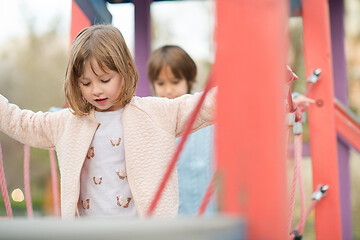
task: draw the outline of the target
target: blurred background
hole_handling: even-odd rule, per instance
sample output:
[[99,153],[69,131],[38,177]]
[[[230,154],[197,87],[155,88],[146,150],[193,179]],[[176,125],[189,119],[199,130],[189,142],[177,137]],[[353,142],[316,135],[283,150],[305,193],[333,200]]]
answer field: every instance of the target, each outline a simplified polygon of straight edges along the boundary
[[[0,0],[0,93],[21,108],[30,109],[34,111],[48,111],[50,107],[60,107],[64,104],[63,83],[68,50],[70,43],[71,0],[52,1],[42,0]],[[215,46],[213,38],[216,22],[215,13],[215,2],[211,0],[197,1],[156,2],[151,4],[152,30],[152,50],[165,44],[176,44],[185,49],[196,62],[199,72],[195,91],[201,91],[214,61],[215,51]],[[360,119],[360,0],[345,0],[345,12],[346,48],[349,100],[351,110]],[[31,192],[35,216],[53,216],[49,152],[41,149],[31,148]],[[4,134],[0,132],[0,141],[3,151],[4,164],[9,194],[16,190],[11,199],[14,216],[26,216],[25,202],[21,197],[24,190],[23,175],[23,145],[11,139]],[[290,44],[288,64],[300,78],[293,83],[293,90],[300,93],[305,93],[305,68],[303,52],[302,23],[301,17],[289,17]],[[113,25],[119,28],[132,52],[134,51],[134,5],[130,4],[108,4],[108,8],[113,17]],[[360,185],[360,157],[358,152],[352,151],[350,160],[351,172],[353,221],[354,239],[360,239],[360,194],[358,190]],[[311,159],[305,156],[304,161],[305,188],[309,197],[312,192]],[[304,238],[309,239],[314,239],[314,220],[312,214],[306,224]],[[0,196],[0,216],[6,216],[2,195]],[[304,141],[308,141],[308,132],[305,124]],[[289,180],[293,165],[289,164]],[[299,217],[296,210],[295,215],[295,223]],[[309,198],[306,206],[310,204]]]

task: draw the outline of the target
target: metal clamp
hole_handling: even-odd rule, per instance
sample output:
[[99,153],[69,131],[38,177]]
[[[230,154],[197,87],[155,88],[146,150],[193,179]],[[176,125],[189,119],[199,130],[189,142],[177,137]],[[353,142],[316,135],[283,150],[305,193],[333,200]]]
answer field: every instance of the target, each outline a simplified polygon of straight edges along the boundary
[[312,74],[308,77],[307,82],[316,83],[318,80],[320,76],[321,70],[319,67],[318,69],[314,70]]
[[302,134],[303,130],[302,126],[302,122],[294,122],[293,125],[293,133],[294,135],[298,135]]
[[327,185],[321,185],[317,191],[315,191],[312,195],[312,199],[318,201],[320,201],[323,196],[324,196],[329,188],[329,186]]
[[302,240],[302,235],[296,230],[294,230],[291,232],[294,236],[294,240]]
[[295,122],[295,113],[287,113],[287,120],[288,126],[293,126],[293,125]]

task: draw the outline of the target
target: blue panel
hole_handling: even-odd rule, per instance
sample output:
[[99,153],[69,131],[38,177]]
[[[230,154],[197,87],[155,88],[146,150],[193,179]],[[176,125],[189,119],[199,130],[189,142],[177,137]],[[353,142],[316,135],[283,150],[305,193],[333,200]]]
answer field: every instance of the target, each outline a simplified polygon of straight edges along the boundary
[[302,0],[289,0],[290,2],[290,8],[291,6],[290,12],[290,16],[301,16],[302,2]]
[[106,1],[104,0],[75,0],[75,1],[88,18],[90,20],[91,24],[102,24],[100,23],[110,24],[112,21],[112,16],[108,10],[106,6]]
[[302,0],[290,0],[290,5],[291,9],[290,14],[291,12],[291,16],[301,16],[302,2]]

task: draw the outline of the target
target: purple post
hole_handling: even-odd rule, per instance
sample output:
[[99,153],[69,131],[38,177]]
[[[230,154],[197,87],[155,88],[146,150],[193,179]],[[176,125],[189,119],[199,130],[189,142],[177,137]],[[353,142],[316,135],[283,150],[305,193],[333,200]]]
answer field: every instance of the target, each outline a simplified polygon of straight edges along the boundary
[[148,79],[147,74],[147,62],[151,49],[151,28],[150,7],[152,0],[133,0],[134,5],[135,9],[135,60],[139,73],[139,80],[137,89],[136,94],[142,97],[151,95],[151,85]]
[[[347,77],[346,62],[344,44],[345,33],[344,30],[344,0],[329,0],[330,15],[331,35],[333,59],[333,68],[334,82],[335,96],[344,106],[348,106],[348,90]],[[341,211],[342,231],[342,239],[353,239],[352,230],[351,200],[350,176],[349,165],[349,145],[338,136],[338,154],[339,174],[340,196]]]

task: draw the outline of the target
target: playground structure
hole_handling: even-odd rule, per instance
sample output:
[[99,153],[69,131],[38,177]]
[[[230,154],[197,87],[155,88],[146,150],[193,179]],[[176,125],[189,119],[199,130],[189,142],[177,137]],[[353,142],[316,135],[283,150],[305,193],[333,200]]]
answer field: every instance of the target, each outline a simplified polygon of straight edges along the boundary
[[[288,204],[286,189],[286,143],[285,114],[283,100],[286,78],[284,67],[286,63],[286,29],[289,3],[285,0],[269,0],[267,1],[254,1],[250,4],[244,1],[217,1],[217,27],[215,40],[217,44],[216,60],[213,69],[213,78],[219,87],[218,102],[218,138],[217,153],[222,213],[245,216],[247,239],[287,239],[286,227]],[[352,239],[350,190],[348,157],[350,145],[360,152],[360,123],[347,112],[347,87],[344,48],[343,0],[320,1],[302,0],[302,12],[304,31],[306,75],[310,76],[315,69],[321,69],[321,74],[318,82],[312,86],[308,96],[316,100],[317,104],[309,106],[309,126],[311,134],[310,139],[311,155],[313,166],[313,185],[314,191],[320,185],[328,185],[329,189],[325,198],[315,208],[315,226],[317,239]],[[135,6],[135,59],[141,75],[137,94],[141,96],[150,95],[146,72],[146,62],[150,49],[150,0],[144,1],[133,1]],[[101,22],[111,23],[111,16],[107,11],[105,1],[74,1],[72,7],[71,41],[82,28]],[[234,22],[238,23],[235,29]]]

